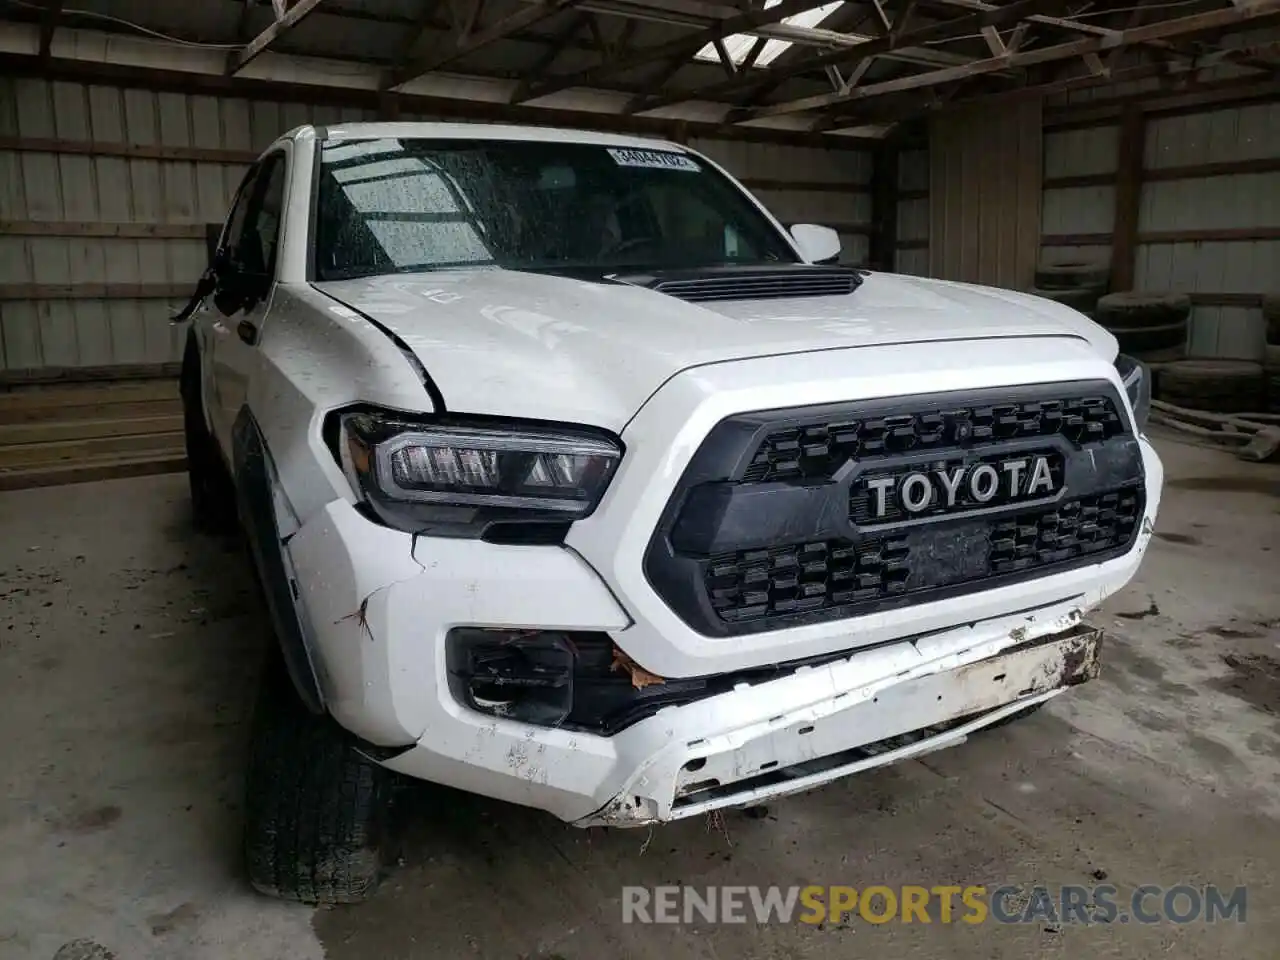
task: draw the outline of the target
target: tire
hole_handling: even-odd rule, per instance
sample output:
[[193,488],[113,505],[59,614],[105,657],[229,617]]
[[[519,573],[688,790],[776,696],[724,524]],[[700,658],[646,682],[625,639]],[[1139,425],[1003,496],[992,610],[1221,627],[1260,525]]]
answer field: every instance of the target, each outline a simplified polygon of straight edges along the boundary
[[1099,299],[1106,290],[1102,287],[1080,287],[1078,288],[1058,289],[1038,288],[1031,290],[1032,295],[1037,296],[1057,302],[1085,314],[1093,314]]
[[1079,288],[1096,288],[1105,292],[1109,278],[1109,268],[1102,263],[1077,261],[1051,264],[1040,264],[1035,273],[1035,287],[1044,290],[1067,290]]
[[1164,325],[1118,329],[1114,331],[1121,352],[1137,356],[1145,353],[1172,350],[1185,350],[1188,328],[1186,320]]
[[194,524],[200,532],[222,535],[234,532],[238,524],[235,492],[232,482],[213,439],[207,429],[201,395],[199,354],[194,338],[189,335],[184,356],[180,385],[183,408],[184,437],[188,476]]
[[1137,359],[1142,361],[1150,366],[1155,365],[1162,365],[1187,359],[1187,350],[1185,342],[1177,346],[1163,349],[1150,350],[1138,352],[1131,354]]
[[1098,320],[1104,326],[1113,331],[1125,329],[1166,325],[1187,320],[1191,306],[1190,299],[1185,294],[1169,293],[1150,293],[1130,291],[1109,294],[1099,299],[1097,306]]
[[255,890],[274,897],[313,905],[363,902],[377,889],[383,870],[389,830],[393,774],[359,752],[353,739],[328,716],[309,713],[293,689],[275,650],[263,683],[254,719],[246,788],[245,851],[249,878]]
[[1266,342],[1271,345],[1280,345],[1280,295],[1264,296],[1262,309],[1266,327]]
[[1257,411],[1264,402],[1264,376],[1261,364],[1249,361],[1217,360],[1188,360],[1167,364],[1161,369],[1157,382],[1159,399],[1180,406],[1209,412],[1236,413]]

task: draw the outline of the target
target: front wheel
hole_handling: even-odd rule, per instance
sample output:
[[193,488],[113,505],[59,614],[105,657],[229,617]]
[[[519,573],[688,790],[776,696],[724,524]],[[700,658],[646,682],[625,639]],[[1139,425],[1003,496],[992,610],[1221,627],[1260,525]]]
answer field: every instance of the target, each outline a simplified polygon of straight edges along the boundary
[[245,848],[250,881],[258,891],[275,897],[312,904],[355,903],[369,898],[380,882],[388,836],[392,773],[359,752],[351,738],[329,716],[310,713],[294,691],[277,654],[264,677],[253,725],[251,755],[247,777]]

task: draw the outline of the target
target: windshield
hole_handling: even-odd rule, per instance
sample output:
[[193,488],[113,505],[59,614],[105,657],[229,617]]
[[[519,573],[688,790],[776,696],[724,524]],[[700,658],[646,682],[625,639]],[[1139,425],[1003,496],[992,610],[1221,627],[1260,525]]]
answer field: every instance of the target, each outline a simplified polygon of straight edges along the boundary
[[316,230],[316,275],[323,280],[466,266],[497,266],[516,270],[624,272],[655,269],[798,262],[797,256],[777,230],[731,181],[698,159],[676,151],[537,141],[405,139],[331,141],[322,147]]

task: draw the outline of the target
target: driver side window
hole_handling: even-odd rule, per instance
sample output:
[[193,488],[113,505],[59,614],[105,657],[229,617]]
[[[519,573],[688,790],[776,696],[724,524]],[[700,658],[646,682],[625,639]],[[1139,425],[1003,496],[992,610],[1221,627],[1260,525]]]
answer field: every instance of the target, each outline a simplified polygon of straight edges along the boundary
[[284,202],[285,154],[277,151],[265,158],[248,173],[242,183],[228,221],[218,259],[214,303],[223,314],[229,316],[242,309],[250,310],[265,299],[274,279]]
[[249,194],[249,201],[239,235],[230,239],[232,262],[246,272],[273,277],[284,203],[285,155],[277,151],[263,160]]

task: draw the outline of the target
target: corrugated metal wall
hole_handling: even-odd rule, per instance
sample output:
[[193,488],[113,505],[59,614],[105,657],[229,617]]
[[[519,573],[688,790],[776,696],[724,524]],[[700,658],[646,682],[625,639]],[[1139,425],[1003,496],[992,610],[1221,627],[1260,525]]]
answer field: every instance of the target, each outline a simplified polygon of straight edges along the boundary
[[992,108],[969,109],[941,115],[932,121],[930,133],[930,187],[929,272],[931,276],[1016,288],[1030,287],[1037,257],[1040,222],[1042,162],[1042,114],[1039,100]]
[[[1176,231],[1248,231],[1252,228],[1280,228],[1280,169],[1267,171],[1147,182],[1142,186],[1138,237]],[[1134,284],[1143,289],[1171,289],[1214,295],[1258,294],[1280,290],[1280,237],[1273,239],[1207,240],[1139,243]],[[1150,172],[1201,164],[1261,160],[1280,160],[1280,102],[1156,119],[1146,125],[1144,168]],[[1259,306],[1198,303],[1193,310],[1188,349],[1194,355],[1259,359],[1263,356],[1264,326]]]
[[[183,301],[205,265],[204,223],[221,221],[249,160],[281,132],[303,123],[331,124],[374,118],[368,110],[192,95],[3,77],[0,81],[0,371],[158,364],[179,360],[184,330],[166,322],[173,309]],[[785,223],[811,221],[835,225],[844,236],[846,261],[865,261],[870,218],[871,154],[860,150],[803,148],[756,142],[701,140],[692,143],[742,178]]]
[[155,364],[179,360],[185,330],[168,324],[168,315],[185,300],[205,264],[204,224],[222,220],[250,158],[282,131],[302,123],[365,119],[363,111],[19,79],[0,80],[0,255],[0,369],[17,370]]
[[895,244],[895,270],[901,273],[923,276],[929,273],[929,229],[930,225],[929,192],[930,171],[928,150],[924,149],[902,150],[898,158]]
[[831,226],[839,231],[843,243],[841,261],[860,265],[868,259],[872,209],[870,186],[872,175],[873,157],[870,151],[844,149],[790,146],[751,142],[690,138],[688,145],[712,158],[744,183],[784,225],[804,222]]
[[[1119,126],[1107,126],[1045,133],[1044,142],[1044,188],[1041,228],[1043,236],[1111,234],[1114,227],[1116,200],[1115,180],[1119,155]],[[1041,257],[1050,262],[1093,260],[1105,263],[1111,259],[1110,241],[1094,244],[1045,245]],[[1114,182],[1058,187],[1051,186],[1053,180],[1091,179],[1099,177]]]
[[[1134,278],[1134,288],[1153,291],[1179,290],[1194,295],[1188,349],[1192,355],[1258,359],[1263,352],[1263,325],[1257,297],[1280,287],[1280,103],[1256,103],[1147,119],[1145,125]],[[1047,262],[1086,258],[1107,262],[1111,256],[1116,204],[1116,176],[1119,159],[1119,124],[1107,124],[1045,133],[1043,242],[1042,255]]]

